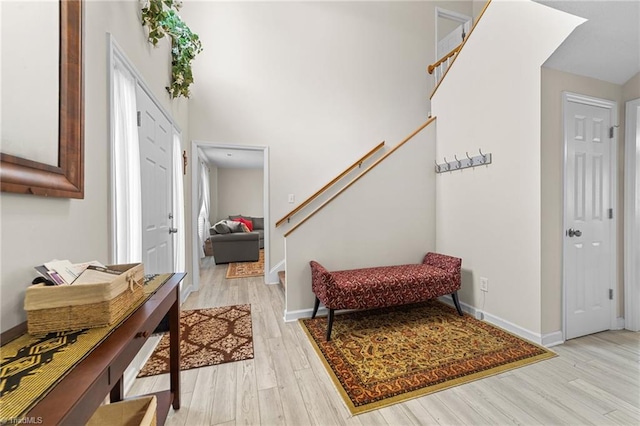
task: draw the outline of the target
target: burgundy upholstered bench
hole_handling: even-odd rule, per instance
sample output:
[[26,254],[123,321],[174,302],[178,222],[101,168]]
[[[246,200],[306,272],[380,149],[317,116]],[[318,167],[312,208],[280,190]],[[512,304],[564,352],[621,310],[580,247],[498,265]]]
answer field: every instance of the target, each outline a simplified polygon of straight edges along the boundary
[[444,295],[451,294],[454,303],[459,314],[463,315],[456,292],[461,287],[461,259],[437,253],[426,253],[422,264],[411,264],[357,269],[329,272],[316,261],[310,261],[312,273],[312,289],[316,297],[312,318],[315,318],[320,302],[329,310],[327,333],[327,341],[330,341],[335,309],[369,309],[421,302]]

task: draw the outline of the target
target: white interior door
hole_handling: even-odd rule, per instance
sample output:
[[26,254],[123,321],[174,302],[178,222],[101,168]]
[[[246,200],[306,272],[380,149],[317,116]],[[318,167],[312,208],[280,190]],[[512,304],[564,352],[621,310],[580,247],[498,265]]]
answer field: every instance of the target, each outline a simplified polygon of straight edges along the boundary
[[564,217],[565,229],[564,244],[565,338],[569,339],[610,329],[612,303],[610,289],[614,288],[612,273],[612,229],[611,225],[612,211],[612,181],[611,158],[613,139],[610,133],[613,117],[612,106],[584,103],[582,99],[565,93],[564,108],[564,128],[566,151],[564,193]]
[[137,101],[139,112],[139,135],[141,168],[143,261],[145,265],[145,273],[164,273],[173,271],[172,220],[172,127],[169,121],[143,89],[138,85],[137,90]]
[[436,60],[438,60],[462,43],[463,39],[463,34],[467,34],[469,33],[471,21],[467,21],[456,28],[440,40],[439,40],[437,45]]

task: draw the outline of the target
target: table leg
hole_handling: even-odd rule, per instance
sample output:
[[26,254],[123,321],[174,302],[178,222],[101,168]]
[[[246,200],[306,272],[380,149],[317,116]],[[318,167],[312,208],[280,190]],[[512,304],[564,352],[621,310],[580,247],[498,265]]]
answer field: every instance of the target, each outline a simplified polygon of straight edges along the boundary
[[173,396],[172,405],[174,409],[180,409],[180,286],[176,286],[176,300],[170,309],[169,314],[170,348],[170,390]]

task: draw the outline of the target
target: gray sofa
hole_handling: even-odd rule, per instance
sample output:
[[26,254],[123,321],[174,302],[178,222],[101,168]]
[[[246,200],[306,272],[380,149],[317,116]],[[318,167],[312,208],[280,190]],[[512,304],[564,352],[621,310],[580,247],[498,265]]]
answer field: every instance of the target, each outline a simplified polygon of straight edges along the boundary
[[[209,240],[211,243],[214,259],[216,264],[235,262],[256,262],[259,258],[259,250],[264,247],[264,219],[239,215],[237,216],[230,216],[228,220],[220,221],[210,228],[210,235]],[[237,222],[229,223],[239,217],[250,220],[254,226],[254,231],[250,232],[243,232],[242,228]]]
[[253,232],[257,233],[259,237],[259,247],[260,249],[264,248],[264,217],[254,217],[239,215],[229,216],[229,219],[232,220],[239,218],[243,218],[248,220],[253,223]]

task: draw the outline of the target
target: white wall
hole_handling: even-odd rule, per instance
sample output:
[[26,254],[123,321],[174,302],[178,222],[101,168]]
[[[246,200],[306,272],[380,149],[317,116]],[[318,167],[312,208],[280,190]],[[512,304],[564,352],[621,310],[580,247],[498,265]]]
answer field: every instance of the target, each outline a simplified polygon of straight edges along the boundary
[[635,99],[640,98],[640,72],[639,72],[623,85],[622,91],[623,95],[623,100],[624,102]]
[[219,207],[217,220],[225,219],[232,215],[240,215],[258,217],[264,217],[263,210],[263,189],[264,173],[262,169],[228,168],[218,168],[218,199]]
[[[541,77],[542,88],[541,121],[541,202],[541,227],[542,313],[542,332],[547,333],[562,330],[562,264],[563,242],[563,160],[564,156],[562,102],[562,92],[566,91],[610,100],[618,103],[619,120],[622,120],[621,107],[622,86],[547,68],[542,68]],[[624,149],[623,141],[624,136],[622,131],[618,131],[618,202],[616,212],[618,231],[618,281],[616,293],[618,299],[617,308],[619,315],[623,315],[623,282],[622,278],[623,242],[623,179],[624,163],[623,159]]]
[[[540,91],[540,66],[565,38],[582,20],[529,1],[505,1],[493,0],[432,99],[432,110],[437,119],[437,159],[463,157],[466,152],[477,153],[479,149],[494,156],[492,165],[436,175],[436,251],[463,258],[463,282],[460,296],[462,301],[536,335],[541,334],[541,288]],[[489,293],[479,292],[479,277],[489,278]]]
[[[107,32],[111,32],[166,109],[171,111],[182,130],[183,145],[188,151],[187,105],[184,100],[170,100],[165,88],[169,83],[170,56],[168,42],[163,42],[155,49],[148,43],[139,19],[139,2],[130,0],[121,2],[113,1],[85,1],[84,49],[85,107],[85,200],[55,199],[6,193],[0,193],[1,215],[1,269],[0,276],[1,306],[1,327],[3,331],[24,320],[23,301],[25,289],[36,275],[32,267],[54,258],[78,261],[95,259],[105,262],[109,262],[109,153]],[[24,92],[23,97],[37,100],[40,94]],[[185,197],[189,206],[190,188],[185,185]],[[33,38],[48,38],[49,34],[33,34]],[[189,238],[186,247],[192,247]],[[188,248],[187,259],[192,256]],[[189,228],[186,235],[192,235]]]
[[433,123],[379,164],[286,238],[286,319],[292,319],[310,315],[314,299],[311,289],[311,275],[309,260],[316,260],[329,270],[339,270],[421,262],[426,253],[435,249],[435,178],[433,148],[435,141],[435,123]]
[[284,258],[283,230],[273,228],[275,222],[297,205],[287,203],[287,194],[294,194],[299,203],[315,192],[363,154],[383,140],[393,146],[426,119],[429,108],[428,94],[433,86],[432,78],[424,71],[435,55],[435,5],[471,15],[471,2],[186,2],[182,11],[192,28],[202,39],[204,51],[194,63],[196,85],[190,105],[189,128],[192,139],[230,144],[270,146],[270,215],[273,219],[270,246],[272,267]]

